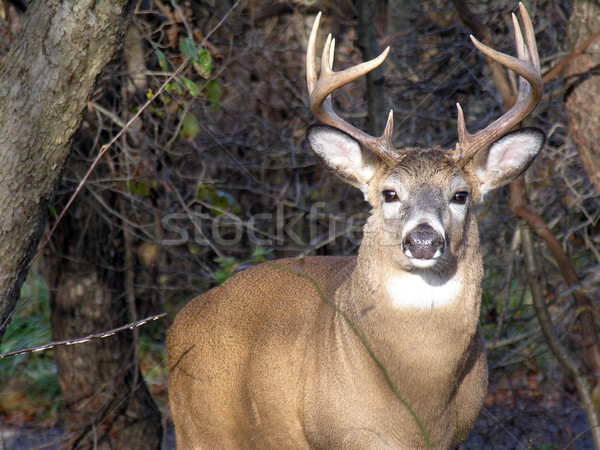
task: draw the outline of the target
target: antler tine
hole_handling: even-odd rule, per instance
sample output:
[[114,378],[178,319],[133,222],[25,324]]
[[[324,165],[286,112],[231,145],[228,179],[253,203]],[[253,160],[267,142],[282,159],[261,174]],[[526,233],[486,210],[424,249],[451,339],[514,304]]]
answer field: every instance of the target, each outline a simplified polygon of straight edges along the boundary
[[525,26],[525,35],[527,47],[530,51],[530,56],[533,63],[537,71],[540,72],[540,64],[538,52],[536,42],[534,30],[530,17],[523,3],[519,3],[521,17]]
[[355,80],[378,67],[386,58],[389,52],[389,46],[376,58],[338,72],[333,71],[333,66],[335,41],[330,33],[325,43],[321,60],[321,72],[318,78],[315,64],[316,50],[316,40],[321,17],[320,11],[316,18],[309,38],[306,55],[307,83],[311,110],[316,118],[322,123],[336,128],[348,134],[365,146],[369,148],[385,160],[390,162],[397,160],[400,155],[394,148],[392,144],[393,118],[393,111],[390,111],[384,133],[378,138],[371,136],[347,122],[335,113],[332,103],[331,95],[333,91]]
[[539,59],[533,27],[528,13],[524,5],[520,2],[520,11],[525,33],[524,38],[515,15],[513,15],[514,32],[518,58],[501,53],[483,44],[471,35],[472,42],[480,52],[519,75],[519,90],[515,104],[503,115],[484,129],[473,135],[466,130],[463,112],[457,103],[458,117],[457,123],[458,131],[458,141],[453,155],[459,167],[464,167],[475,155],[479,151],[505,134],[513,128],[535,109],[542,96],[542,84]]
[[316,18],[312,28],[307,47],[306,59],[307,79],[307,83],[309,95],[314,91],[316,85],[317,79],[317,74],[315,65],[316,43],[316,39],[321,17],[321,12],[319,12]]

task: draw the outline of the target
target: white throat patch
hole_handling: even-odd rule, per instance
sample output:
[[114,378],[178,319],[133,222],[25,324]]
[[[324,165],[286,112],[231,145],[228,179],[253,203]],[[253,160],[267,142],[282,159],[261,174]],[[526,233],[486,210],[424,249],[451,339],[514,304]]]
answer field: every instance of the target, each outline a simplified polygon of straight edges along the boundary
[[456,275],[451,279],[444,281],[438,279],[432,275],[405,273],[401,273],[389,277],[385,282],[385,288],[390,299],[393,305],[398,308],[409,308],[430,309],[443,306],[451,303],[459,297],[462,289],[462,280],[460,276]]

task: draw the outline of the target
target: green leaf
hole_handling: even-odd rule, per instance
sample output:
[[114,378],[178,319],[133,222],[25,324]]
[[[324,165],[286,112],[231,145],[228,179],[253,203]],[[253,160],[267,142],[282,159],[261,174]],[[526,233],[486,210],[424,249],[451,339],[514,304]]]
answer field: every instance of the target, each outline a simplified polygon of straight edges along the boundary
[[185,55],[193,60],[194,62],[197,58],[197,52],[195,44],[192,38],[186,37],[180,41],[179,50]]
[[222,209],[236,206],[235,199],[228,193],[224,191],[220,190],[216,190],[215,193],[216,193],[217,205],[218,206]]
[[164,72],[168,72],[168,65],[167,60],[165,55],[161,50],[157,49],[155,50],[155,54],[157,57],[158,61],[161,68]]
[[181,79],[185,87],[193,98],[197,98],[200,94],[201,93],[200,89],[196,83],[195,83],[191,80],[181,75]]
[[214,274],[216,280],[219,285],[221,284],[234,273],[236,268],[238,267],[238,263],[236,262],[235,258],[231,257],[218,257],[214,260],[220,265],[220,269],[216,270]]
[[126,187],[126,192],[133,194],[136,194],[144,196],[149,196],[150,194],[150,190],[146,183],[142,182],[144,181],[140,181],[130,180]]
[[180,83],[174,82],[170,83],[168,83],[165,87],[166,92],[170,93],[170,92],[174,91],[178,93],[178,94],[182,94],[183,92],[181,85],[178,84]]
[[212,69],[212,58],[209,52],[206,49],[202,48],[197,52],[197,56],[193,62],[193,65],[197,73],[203,78],[208,79],[210,76]]
[[200,125],[196,118],[190,113],[186,113],[186,114],[182,121],[182,126],[179,133],[181,137],[189,141],[194,140],[200,130]]
[[210,80],[205,84],[204,89],[210,107],[214,110],[218,109],[221,105],[221,89],[219,83],[215,80]]
[[247,262],[252,262],[254,263],[259,262],[263,262],[266,260],[264,256],[270,252],[270,250],[266,250],[259,246],[257,246],[253,251],[250,258]]
[[198,50],[195,43],[192,38],[187,37],[181,40],[180,43],[179,48],[182,53],[189,58],[196,72],[202,77],[208,79],[212,70],[212,58],[210,54],[206,49],[202,48]]
[[209,185],[200,183],[198,187],[196,195],[198,199],[215,207],[213,208],[208,207],[213,215],[217,216],[221,215],[224,210],[236,214],[241,210],[241,206],[236,201],[230,194],[224,191],[216,189],[214,185]]

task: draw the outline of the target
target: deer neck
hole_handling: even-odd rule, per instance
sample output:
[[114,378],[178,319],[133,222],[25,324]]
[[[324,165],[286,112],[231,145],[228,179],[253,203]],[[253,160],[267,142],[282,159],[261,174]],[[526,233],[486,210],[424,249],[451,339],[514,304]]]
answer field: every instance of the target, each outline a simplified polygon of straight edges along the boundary
[[[464,251],[457,255],[456,264],[449,270],[435,275],[424,271],[406,272],[394,266],[392,261],[394,251],[387,246],[362,244],[352,277],[343,289],[349,289],[349,294],[341,296],[347,304],[341,305],[386,367],[397,376],[399,382],[406,382],[406,366],[412,366],[414,374],[424,373],[435,374],[434,367],[444,368],[439,372],[440,380],[448,380],[447,369],[453,372],[460,371],[478,328],[483,270],[477,239],[477,228],[474,220],[466,232],[463,244]],[[418,379],[409,381],[418,384]]]
[[444,312],[455,310],[464,315],[465,308],[471,310],[475,307],[479,315],[481,287],[483,269],[477,225],[474,217],[470,215],[466,222],[461,242],[450,243],[445,256],[437,266],[423,269],[410,266],[403,254],[397,235],[383,235],[379,230],[385,228],[372,217],[365,228],[365,237],[359,251],[356,268],[350,281],[353,290],[361,295],[351,295],[352,302],[372,303],[361,307],[369,307],[375,305],[379,308],[401,313],[410,310],[422,310],[429,314],[436,311]]

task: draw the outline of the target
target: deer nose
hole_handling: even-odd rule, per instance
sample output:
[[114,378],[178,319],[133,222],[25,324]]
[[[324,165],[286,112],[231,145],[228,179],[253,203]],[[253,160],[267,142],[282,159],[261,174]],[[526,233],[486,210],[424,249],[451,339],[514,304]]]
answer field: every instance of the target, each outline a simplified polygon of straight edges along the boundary
[[425,223],[421,223],[412,230],[408,232],[403,242],[405,254],[409,257],[424,260],[429,260],[439,256],[444,250],[444,238],[429,225]]

